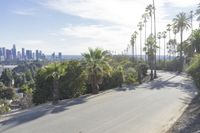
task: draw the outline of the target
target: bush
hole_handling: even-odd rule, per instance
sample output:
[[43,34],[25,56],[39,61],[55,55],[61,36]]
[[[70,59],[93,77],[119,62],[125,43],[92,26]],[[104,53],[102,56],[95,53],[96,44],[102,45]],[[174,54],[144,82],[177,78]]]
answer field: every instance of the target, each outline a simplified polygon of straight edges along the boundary
[[68,61],[67,67],[65,71],[65,74],[61,77],[60,84],[60,99],[64,99],[77,97],[83,94],[85,94],[86,90],[86,76],[81,65],[78,61],[70,61],[69,63]]
[[165,61],[159,61],[156,66],[158,70],[162,70],[171,71],[175,72],[179,70],[180,62],[180,61],[177,57],[176,59],[172,59],[174,60],[163,62]]
[[0,87],[0,99],[5,99],[10,100],[14,98],[15,94],[15,92],[13,88],[9,87],[2,86],[4,87]]
[[24,98],[21,98],[19,103],[21,108],[23,109],[30,108],[32,105],[32,93],[28,94],[30,93],[25,93],[23,97]]
[[130,69],[129,67],[127,71],[125,71],[125,83],[128,84],[133,84],[137,82],[138,80],[138,74],[135,69],[130,67]]
[[0,115],[4,114],[9,112],[10,110],[8,103],[7,104],[4,100],[0,99]]
[[192,60],[189,66],[186,70],[193,78],[198,88],[200,88],[200,55],[196,55]]

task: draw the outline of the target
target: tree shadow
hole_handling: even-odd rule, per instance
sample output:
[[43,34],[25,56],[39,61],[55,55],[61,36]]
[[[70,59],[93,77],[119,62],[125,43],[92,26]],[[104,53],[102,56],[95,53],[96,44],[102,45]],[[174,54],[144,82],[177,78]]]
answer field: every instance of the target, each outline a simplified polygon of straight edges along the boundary
[[24,112],[18,114],[7,120],[1,121],[0,124],[0,132],[1,132],[5,131],[9,129],[25,123],[35,120],[44,116],[48,114],[56,114],[64,111],[69,110],[69,107],[80,104],[85,103],[88,96],[83,96],[81,97],[69,100],[65,100],[61,101],[56,105],[52,105],[51,103],[46,104],[36,107],[35,107]]
[[197,95],[192,101],[187,108],[183,114],[174,125],[167,133],[198,133],[200,130],[200,95]]

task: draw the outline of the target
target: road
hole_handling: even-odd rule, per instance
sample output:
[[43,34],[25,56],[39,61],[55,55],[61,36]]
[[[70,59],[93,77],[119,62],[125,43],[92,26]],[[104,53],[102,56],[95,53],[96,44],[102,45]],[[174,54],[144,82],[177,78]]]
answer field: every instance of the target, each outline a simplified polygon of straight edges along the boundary
[[59,105],[53,106],[49,104],[46,104],[18,114],[13,116],[13,118],[0,122],[0,132],[3,133],[159,133],[163,133],[182,112],[191,100],[196,95],[196,90],[190,78],[183,74],[179,75],[174,73],[164,72],[158,72],[158,79],[148,83],[145,83],[137,87],[126,87],[105,92],[99,95],[87,96],[68,101],[62,101]]

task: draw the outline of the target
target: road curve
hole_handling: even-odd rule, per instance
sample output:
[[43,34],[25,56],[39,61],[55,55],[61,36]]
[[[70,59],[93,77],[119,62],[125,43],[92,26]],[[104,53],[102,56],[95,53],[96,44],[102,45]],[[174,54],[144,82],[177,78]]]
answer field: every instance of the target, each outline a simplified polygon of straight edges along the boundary
[[196,90],[190,78],[183,74],[179,75],[175,73],[165,72],[159,71],[157,80],[143,84],[137,87],[125,87],[121,89],[117,89],[95,96],[83,97],[68,101],[62,101],[59,105],[53,106],[49,104],[46,104],[18,114],[10,119],[0,122],[0,132],[3,133],[160,133],[165,131],[170,125],[183,111],[187,105],[195,95]]

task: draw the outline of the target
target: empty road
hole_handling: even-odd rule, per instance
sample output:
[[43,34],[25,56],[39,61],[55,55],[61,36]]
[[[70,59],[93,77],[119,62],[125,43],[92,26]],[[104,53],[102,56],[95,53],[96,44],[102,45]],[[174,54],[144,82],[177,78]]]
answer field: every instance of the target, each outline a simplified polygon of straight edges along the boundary
[[146,83],[134,88],[135,87],[125,87],[123,88],[105,92],[102,94],[82,97],[69,101],[62,101],[59,105],[53,106],[49,104],[44,104],[43,106],[39,106],[32,109],[13,116],[13,118],[6,120],[0,122],[0,132],[3,133],[160,133],[165,131],[170,125],[183,111],[187,105],[195,95],[196,91],[191,79],[184,75],[179,75],[175,73],[163,72],[162,71],[158,73],[159,78],[152,82]]

